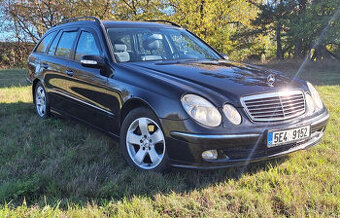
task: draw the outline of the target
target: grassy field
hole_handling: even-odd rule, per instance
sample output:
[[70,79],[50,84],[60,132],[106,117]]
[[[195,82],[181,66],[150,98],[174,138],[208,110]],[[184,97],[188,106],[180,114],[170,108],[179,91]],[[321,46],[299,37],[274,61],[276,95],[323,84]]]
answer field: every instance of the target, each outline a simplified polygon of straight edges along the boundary
[[[195,171],[175,169],[165,174],[136,172],[128,167],[121,157],[117,142],[100,132],[72,121],[54,118],[42,120],[36,116],[32,102],[31,87],[25,85],[25,69],[0,70],[0,217],[25,216],[43,217],[54,216],[63,217],[128,216],[132,217],[187,216],[219,217],[223,216],[256,217],[314,216],[335,217],[340,216],[340,96],[340,64],[331,63],[322,65],[310,64],[302,72],[301,76],[317,84],[317,88],[330,112],[331,118],[323,143],[306,151],[301,151],[282,158],[250,165],[246,168],[234,168],[211,171]],[[273,63],[271,67],[294,73],[299,68],[299,63]]]

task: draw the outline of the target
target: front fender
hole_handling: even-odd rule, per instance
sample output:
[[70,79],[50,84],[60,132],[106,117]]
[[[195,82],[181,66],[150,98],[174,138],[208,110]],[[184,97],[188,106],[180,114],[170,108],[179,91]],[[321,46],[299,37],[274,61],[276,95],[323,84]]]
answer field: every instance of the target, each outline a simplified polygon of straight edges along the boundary
[[123,108],[125,104],[131,101],[135,100],[140,101],[149,106],[159,118],[163,119],[178,120],[184,120],[189,118],[187,114],[181,104],[180,99],[184,91],[181,89],[171,84],[158,79],[151,76],[136,72],[130,71],[123,71],[117,69],[113,77],[113,78],[108,79],[108,83],[110,91],[110,95],[116,95],[116,98],[119,98],[119,104],[115,110],[114,108],[114,113],[119,114]]
[[187,114],[184,110],[180,102],[180,98],[171,98],[167,96],[162,95],[158,93],[152,92],[148,90],[142,90],[138,89],[140,90],[135,90],[135,92],[129,97],[132,99],[137,99],[141,100],[147,104],[149,105],[159,118],[163,119],[178,120],[183,120],[188,119],[188,115]]

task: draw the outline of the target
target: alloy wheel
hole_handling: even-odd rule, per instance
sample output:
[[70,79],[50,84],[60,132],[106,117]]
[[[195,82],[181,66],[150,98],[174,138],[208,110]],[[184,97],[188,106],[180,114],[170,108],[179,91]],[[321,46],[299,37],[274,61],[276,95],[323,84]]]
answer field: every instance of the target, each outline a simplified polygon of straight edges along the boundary
[[44,88],[40,86],[38,87],[37,87],[35,95],[35,101],[36,107],[38,114],[40,117],[44,117],[46,113],[46,94]]
[[144,117],[135,120],[131,123],[127,131],[126,138],[126,144],[128,153],[132,161],[139,167],[143,169],[152,169],[158,166],[161,162],[164,157],[165,151],[165,142],[164,135],[161,129],[156,122],[151,119]]

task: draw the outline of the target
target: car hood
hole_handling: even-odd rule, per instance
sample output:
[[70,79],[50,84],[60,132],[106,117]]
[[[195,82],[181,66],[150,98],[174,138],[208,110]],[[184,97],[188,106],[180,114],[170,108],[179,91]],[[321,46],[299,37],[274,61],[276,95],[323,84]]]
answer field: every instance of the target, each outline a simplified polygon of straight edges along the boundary
[[[166,61],[168,62],[144,62],[132,63],[136,66],[157,73],[165,74],[169,76],[173,77],[200,87],[199,91],[204,93],[204,89],[209,89],[233,101],[238,106],[240,106],[240,97],[258,93],[279,91],[285,89],[301,89],[302,85],[301,81],[295,80],[283,73],[275,71],[252,65],[226,61],[196,61],[174,62]],[[268,83],[268,77],[270,74],[274,75],[275,81],[271,87]],[[187,90],[187,92],[195,92],[195,90]]]

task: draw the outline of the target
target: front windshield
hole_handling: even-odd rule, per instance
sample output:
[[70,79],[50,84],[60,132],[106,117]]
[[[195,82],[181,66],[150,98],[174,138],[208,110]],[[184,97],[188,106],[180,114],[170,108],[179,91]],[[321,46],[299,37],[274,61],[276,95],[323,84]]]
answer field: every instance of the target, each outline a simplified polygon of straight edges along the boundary
[[107,32],[113,47],[115,59],[119,62],[131,62],[150,61],[171,60],[194,59],[221,59],[218,54],[197,38],[184,29],[166,28],[108,28]]

